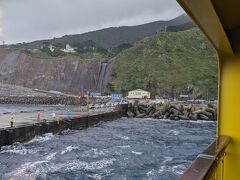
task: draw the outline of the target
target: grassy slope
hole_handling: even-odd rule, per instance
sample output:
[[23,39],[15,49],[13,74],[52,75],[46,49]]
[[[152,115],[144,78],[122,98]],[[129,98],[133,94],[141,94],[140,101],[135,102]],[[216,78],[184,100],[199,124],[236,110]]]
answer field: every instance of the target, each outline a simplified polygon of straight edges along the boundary
[[116,62],[114,68],[114,75],[112,82],[115,91],[126,91],[137,88],[144,88],[144,86],[150,77],[154,78],[158,83],[159,86],[171,89],[172,87],[181,89],[185,86],[190,85],[194,85],[194,92],[196,95],[203,94],[208,89],[213,98],[217,93],[217,63],[215,51],[197,27],[189,30],[178,32],[171,32],[161,33],[149,38],[145,38],[144,40],[137,43],[131,48],[123,52],[115,58]]
[[[63,56],[58,56],[57,58],[60,58],[63,57],[67,59],[76,59],[80,61],[96,60],[100,60],[108,58],[107,57],[107,56],[101,53],[97,53],[97,52],[95,53],[86,53],[82,54],[74,53],[65,53],[65,55]],[[26,51],[22,51],[26,53],[26,52],[31,56],[35,58],[46,59],[56,59],[56,58],[51,56],[45,52],[44,52],[40,50],[30,50]]]

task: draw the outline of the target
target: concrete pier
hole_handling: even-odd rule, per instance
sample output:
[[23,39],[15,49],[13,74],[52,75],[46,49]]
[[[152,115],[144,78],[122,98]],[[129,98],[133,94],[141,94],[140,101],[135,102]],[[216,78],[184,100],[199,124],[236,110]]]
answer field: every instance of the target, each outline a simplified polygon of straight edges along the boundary
[[37,120],[36,113],[21,113],[17,115],[14,115],[14,126],[10,127],[10,119],[12,115],[5,115],[0,121],[0,147],[3,146],[10,145],[16,142],[24,142],[33,139],[35,136],[40,135],[47,133],[59,133],[64,130],[71,129],[82,129],[90,127],[95,125],[102,121],[104,122],[113,120],[122,117],[125,113],[121,107],[116,110],[107,111],[101,112],[82,112],[78,113],[73,111],[71,118],[67,118],[66,112],[62,111],[56,113],[56,118],[51,117],[51,111],[43,113],[40,120]]

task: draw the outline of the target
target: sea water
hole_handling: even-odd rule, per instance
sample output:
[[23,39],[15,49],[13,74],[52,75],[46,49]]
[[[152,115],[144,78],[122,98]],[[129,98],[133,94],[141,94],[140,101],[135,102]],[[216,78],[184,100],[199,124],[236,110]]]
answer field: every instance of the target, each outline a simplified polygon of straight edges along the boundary
[[0,179],[28,180],[35,179],[41,180],[45,179],[49,180],[62,179],[76,180],[101,179],[112,179],[116,180],[131,179],[152,179],[173,180],[178,178],[197,156],[200,153],[214,140],[216,126],[214,122],[196,121],[198,122],[188,121],[178,121],[145,119],[126,119],[122,118],[114,121],[100,124],[94,127],[78,131],[65,131],[59,135],[47,134],[37,137],[30,141],[22,144],[18,143],[11,146],[3,147],[0,151]]

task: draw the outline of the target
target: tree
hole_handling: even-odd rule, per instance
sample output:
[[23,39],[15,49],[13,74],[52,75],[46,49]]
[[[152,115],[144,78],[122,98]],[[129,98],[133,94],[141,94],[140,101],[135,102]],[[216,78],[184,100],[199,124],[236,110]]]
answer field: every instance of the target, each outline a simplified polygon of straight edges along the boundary
[[48,47],[44,46],[41,50],[41,51],[46,53],[50,55],[51,53],[50,49]]
[[115,90],[114,85],[113,84],[109,82],[106,87],[109,92],[114,92]]
[[124,43],[119,45],[118,46],[113,48],[112,51],[114,54],[117,54],[121,52],[126,49],[133,47],[133,45],[128,43]]
[[42,43],[43,47],[48,47],[50,44],[50,42],[48,41],[43,41]]
[[49,54],[53,57],[55,57],[64,56],[65,54],[63,51],[56,49],[54,51]]
[[97,46],[97,51],[100,53],[107,54],[108,52],[108,50],[100,46],[98,48]]
[[150,76],[147,81],[145,85],[145,89],[151,93],[151,98],[156,98],[154,97],[158,94],[157,90],[158,92],[158,83],[156,79],[151,76]]
[[65,48],[65,44],[58,42],[56,43],[55,43],[52,45],[58,49],[60,49]]

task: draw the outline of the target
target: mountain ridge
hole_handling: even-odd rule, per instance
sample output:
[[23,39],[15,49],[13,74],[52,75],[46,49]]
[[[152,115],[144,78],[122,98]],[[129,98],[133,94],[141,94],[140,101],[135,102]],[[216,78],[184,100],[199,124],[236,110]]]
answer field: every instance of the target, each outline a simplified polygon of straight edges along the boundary
[[129,43],[131,44],[140,40],[146,37],[151,36],[169,26],[176,26],[187,23],[191,22],[190,18],[184,14],[173,19],[166,21],[157,21],[139,25],[133,26],[129,26],[111,27],[79,34],[69,35],[65,35],[61,37],[57,38],[43,40],[39,40],[28,43],[22,43],[11,45],[10,47],[30,49],[39,49],[42,45],[47,44],[57,44],[63,47],[67,44],[74,45],[72,44],[90,40],[95,42],[99,46],[106,48],[112,48],[124,43]]

